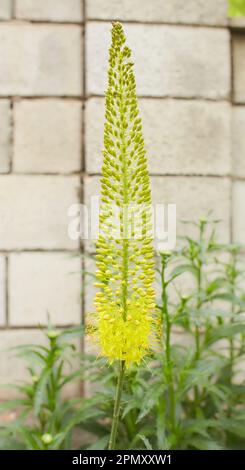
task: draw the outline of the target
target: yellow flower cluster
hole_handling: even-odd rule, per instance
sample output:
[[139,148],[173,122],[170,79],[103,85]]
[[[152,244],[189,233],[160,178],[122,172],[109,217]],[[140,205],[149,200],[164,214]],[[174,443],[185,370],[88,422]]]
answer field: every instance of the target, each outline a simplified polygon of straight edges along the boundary
[[125,44],[125,37],[121,23],[114,23],[112,29],[112,43],[109,54],[108,88],[106,94],[106,106],[104,134],[104,145],[101,187],[100,228],[96,254],[97,268],[96,275],[97,279],[96,286],[101,290],[96,294],[95,303],[97,314],[97,332],[102,354],[111,361],[120,360],[127,366],[134,362],[138,363],[148,351],[153,316],[155,292],[152,286],[154,275],[154,268],[152,241],[151,199],[150,182],[143,136],[136,95],[136,88],[130,49]]

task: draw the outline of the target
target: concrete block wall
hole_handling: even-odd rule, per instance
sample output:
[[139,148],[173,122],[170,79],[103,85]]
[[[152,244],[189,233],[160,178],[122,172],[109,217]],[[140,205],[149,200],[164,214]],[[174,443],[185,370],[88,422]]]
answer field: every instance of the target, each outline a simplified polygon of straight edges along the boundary
[[[82,321],[81,280],[81,266],[80,243],[69,239],[67,232],[67,213],[69,206],[81,200],[81,176],[83,157],[83,67],[83,3],[78,0],[31,1],[27,0],[0,0],[0,220],[0,349],[2,349],[0,363],[0,384],[23,378],[25,374],[23,361],[14,359],[13,351],[8,352],[6,348],[26,343],[43,341],[43,337],[37,326],[47,324],[48,314],[54,325],[59,327],[78,324]],[[1,388],[0,398],[5,398],[7,392]]]
[[[48,311],[54,324],[61,326],[79,323],[91,304],[91,288],[85,285],[85,303],[81,298],[81,246],[67,237],[67,209],[71,204],[85,200],[98,192],[98,177],[100,173],[104,106],[103,96],[106,86],[107,51],[110,40],[111,21],[121,20],[124,24],[129,44],[133,50],[138,93],[150,166],[154,202],[177,203],[178,234],[183,231],[180,220],[197,218],[212,210],[215,216],[223,220],[220,229],[221,239],[245,242],[245,131],[245,44],[244,21],[228,21],[226,0],[42,0],[0,0],[0,270],[0,348],[39,339],[37,324],[45,324]],[[20,366],[13,362],[13,367],[7,367],[9,356],[6,352],[0,355],[0,383],[8,382],[24,373]],[[86,250],[93,251],[92,244],[85,244]]]

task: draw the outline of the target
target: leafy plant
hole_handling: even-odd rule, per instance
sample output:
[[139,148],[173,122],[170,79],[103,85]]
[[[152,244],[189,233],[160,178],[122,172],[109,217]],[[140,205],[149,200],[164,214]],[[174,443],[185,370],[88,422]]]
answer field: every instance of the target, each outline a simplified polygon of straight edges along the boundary
[[71,447],[72,432],[77,424],[90,418],[93,414],[91,400],[79,399],[65,400],[62,395],[66,386],[72,382],[82,377],[82,370],[80,366],[72,371],[71,362],[78,359],[73,340],[80,337],[82,332],[81,327],[64,330],[55,330],[50,327],[45,333],[46,344],[32,344],[15,347],[17,354],[27,361],[30,380],[19,384],[8,385],[18,391],[21,397],[14,400],[9,400],[0,404],[0,412],[6,410],[17,409],[19,414],[17,419],[5,426],[1,426],[0,433],[1,437],[13,442],[11,446],[15,448],[21,445],[28,449],[66,449]]
[[[199,223],[192,224],[198,235],[183,238],[180,249],[175,253],[161,253],[158,274],[160,285],[160,298],[158,304],[158,341],[152,353],[139,365],[131,368],[125,378],[122,397],[123,403],[123,410],[118,429],[118,441],[122,449],[200,449],[245,448],[244,431],[242,427],[245,409],[245,387],[242,379],[237,380],[237,374],[244,361],[244,333],[245,329],[244,314],[245,310],[243,281],[245,271],[242,262],[241,247],[233,245],[224,245],[217,242],[215,227],[217,222],[210,223],[203,218]],[[102,406],[100,410],[106,417],[110,412],[113,402],[113,387],[115,386],[116,374],[112,365],[107,374],[104,367],[97,377],[99,383],[103,376],[106,381],[102,391]],[[108,440],[109,425],[100,431],[99,445],[103,447]],[[96,435],[96,419],[91,425]]]
[[[156,410],[157,440],[154,445],[171,448],[188,448],[209,449],[222,448],[229,445],[227,421],[224,416],[229,416],[230,430],[237,425],[237,415],[244,416],[244,407],[241,403],[245,396],[238,398],[235,392],[236,386],[234,382],[234,363],[244,359],[244,331],[245,325],[242,315],[244,311],[243,291],[238,288],[238,278],[244,275],[244,268],[238,269],[237,258],[241,251],[239,247],[218,245],[213,228],[208,234],[209,223],[203,218],[197,226],[198,238],[185,237],[183,248],[176,255],[162,254],[160,274],[161,278],[162,298],[159,306],[162,331],[161,342],[162,347],[155,357],[157,361],[154,376],[162,377],[162,388],[166,391],[160,397]],[[187,345],[171,340],[176,329],[186,336]],[[192,288],[183,289],[183,278],[187,273],[191,276]],[[171,288],[177,280],[180,284],[176,286],[177,300],[171,300]],[[168,269],[177,262],[176,266],[167,274]],[[228,255],[228,260],[224,262],[221,258]],[[226,430],[222,425],[226,421]],[[229,399],[233,400],[230,408]],[[220,344],[225,341],[225,345]]]

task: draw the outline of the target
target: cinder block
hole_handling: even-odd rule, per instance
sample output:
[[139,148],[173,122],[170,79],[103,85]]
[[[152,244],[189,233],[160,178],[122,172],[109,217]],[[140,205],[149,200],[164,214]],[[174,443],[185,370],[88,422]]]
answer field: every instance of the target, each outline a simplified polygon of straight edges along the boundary
[[[7,386],[7,384],[15,383],[19,383],[24,380],[31,380],[30,375],[27,369],[29,365],[24,359],[23,357],[16,357],[18,352],[11,349],[21,345],[32,344],[39,344],[46,345],[46,340],[44,335],[40,330],[30,329],[26,330],[22,329],[16,330],[4,330],[0,331],[1,356],[0,367],[0,399],[8,399],[17,397],[20,393],[14,389]],[[68,398],[72,396],[78,396],[80,393],[80,383],[77,381],[66,386],[64,393],[64,397]],[[78,360],[73,360],[71,366],[67,366],[66,373],[71,373],[74,368],[79,367]],[[80,348],[79,341],[76,341],[77,351]],[[38,366],[37,368],[37,374],[38,372]]]
[[233,66],[234,88],[234,101],[237,103],[245,103],[245,38],[244,34],[233,34]]
[[81,28],[78,26],[19,24],[12,24],[2,23],[0,26],[0,49],[1,65],[0,88],[0,95],[14,95],[31,96],[36,95],[59,96],[67,95],[72,96],[80,95],[82,87],[82,67],[81,57],[82,53],[81,40]]
[[[146,148],[148,152],[150,172],[154,174],[205,174],[224,175],[230,173],[231,165],[230,104],[223,102],[218,103],[192,100],[176,100],[168,99],[164,100],[146,99],[140,99],[139,104],[141,111]],[[86,169],[90,174],[101,173],[103,140],[104,108],[104,100],[100,98],[90,98],[86,104]]]
[[244,134],[245,126],[245,106],[235,106],[233,108],[232,131],[232,146],[233,168],[233,175],[240,177],[245,177],[245,132]]
[[5,323],[6,319],[6,260],[5,258],[2,254],[0,257],[0,324],[2,327]]
[[[153,204],[164,204],[165,210],[168,204],[175,204],[177,215],[177,238],[185,235],[196,236],[196,228],[189,224],[183,224],[183,221],[197,222],[202,217],[204,217],[221,221],[216,227],[220,242],[228,242],[230,237],[231,186],[230,182],[228,178],[211,177],[190,177],[180,176],[176,177],[170,176],[160,177],[155,176],[151,177],[152,197]],[[98,196],[100,192],[99,177],[95,176],[86,178],[84,183],[85,195],[85,200],[88,207],[91,202],[91,196]],[[95,248],[94,240],[89,240],[85,243],[87,251],[94,252]]]
[[69,22],[79,22],[83,20],[82,1],[80,0],[37,0],[16,0],[16,17],[22,19],[43,20]]
[[203,217],[222,221],[216,227],[220,242],[228,242],[230,237],[229,229],[231,205],[230,203],[231,197],[231,186],[229,178],[209,177],[154,177],[152,180],[152,195],[153,203],[176,204],[177,216],[177,237],[184,235],[188,235],[192,236],[196,234],[196,228],[187,224],[183,224],[183,221],[189,221],[196,222]]
[[0,19],[6,20],[11,18],[12,0],[1,0],[0,5]]
[[70,173],[81,170],[81,103],[76,101],[51,99],[42,99],[40,100],[25,100],[17,102],[15,106],[14,118],[15,126],[14,151],[13,169],[17,172],[26,173]]
[[232,197],[233,203],[233,238],[234,242],[240,244],[245,245],[245,207],[244,203],[245,199],[245,181],[235,181],[233,184],[233,199]]
[[[144,96],[199,97],[215,99],[228,98],[230,93],[230,36],[228,30],[215,28],[215,29],[208,28],[182,27],[159,25],[126,24],[125,29],[129,45],[133,50],[133,58],[135,62],[137,89],[139,95]],[[100,95],[104,93],[107,81],[106,76],[111,25],[109,23],[89,22],[87,29],[86,39],[87,57],[87,93]]]
[[9,256],[9,321],[12,326],[34,326],[47,324],[49,314],[51,323],[55,325],[60,325],[79,324],[81,320],[81,264],[79,255],[73,255],[66,253],[16,253]]
[[11,140],[11,119],[10,102],[7,100],[0,100],[0,120],[1,124],[0,141],[0,173],[6,173],[9,171],[10,167]]
[[78,189],[80,185],[79,177],[75,176],[35,176],[1,175],[0,180],[0,249],[6,250],[39,249],[78,249],[78,241],[70,240],[67,230],[69,221],[67,211],[71,205],[78,202]]
[[121,0],[120,2],[117,0],[87,0],[87,14],[89,19],[128,20],[134,20],[146,22],[157,22],[195,24],[222,25],[227,25],[227,4],[226,0],[190,0],[183,2],[183,0]]

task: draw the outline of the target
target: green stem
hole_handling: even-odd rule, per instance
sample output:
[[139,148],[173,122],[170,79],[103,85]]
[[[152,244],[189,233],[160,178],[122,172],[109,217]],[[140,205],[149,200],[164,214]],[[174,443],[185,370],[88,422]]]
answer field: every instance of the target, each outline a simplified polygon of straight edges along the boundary
[[[136,434],[135,429],[136,431],[136,425],[137,415],[135,407],[134,409],[130,410],[125,417],[125,424],[128,438],[131,444]],[[126,387],[126,393],[132,396],[133,392],[133,385],[135,381],[136,375],[131,373],[127,378]]]
[[[232,256],[232,261],[230,273],[230,282],[231,286],[230,291],[232,297],[231,304],[231,318],[230,322],[233,323],[234,321],[234,317],[236,313],[236,307],[234,304],[234,300],[233,298],[235,294],[236,290],[236,281],[237,281],[235,273],[236,273],[236,258],[234,253]],[[229,376],[228,378],[230,387],[232,385],[233,373],[235,357],[234,343],[234,339],[232,336],[229,341]],[[230,419],[232,415],[232,410],[234,405],[234,401],[232,396],[231,395],[227,409],[227,415]]]
[[[235,289],[236,279],[234,276],[234,272],[236,272],[236,260],[235,255],[233,255],[232,262],[232,269],[231,288],[231,294],[232,298],[231,305],[231,315],[232,313],[231,319],[231,323],[235,322],[234,321],[234,318],[236,311],[233,298],[235,295]],[[234,341],[232,336],[230,339],[230,374],[229,381],[230,379],[230,384],[232,383],[232,379],[234,364],[235,357],[234,346]]]
[[[230,361],[229,367],[230,371],[229,372],[229,380],[230,386],[232,383],[233,372],[235,356],[234,349],[234,342],[233,338],[230,338],[229,345],[229,363]],[[231,319],[231,323],[233,323],[233,319]],[[233,307],[232,305],[232,309],[233,311]],[[233,313],[234,315],[234,310]]]
[[[197,289],[197,303],[196,307],[198,318],[199,316],[199,311],[201,307],[202,303],[201,293],[202,285],[202,276],[203,262],[201,257],[200,256],[198,263]],[[199,361],[200,357],[200,331],[199,326],[200,325],[196,324],[195,329],[195,361]],[[199,389],[197,385],[194,388],[194,400],[196,412],[196,415],[198,415],[200,397],[199,393]],[[205,225],[201,223],[200,230],[200,235],[199,246],[202,247],[203,243],[203,238]],[[197,320],[199,321],[199,317]]]
[[[197,286],[197,291],[198,289],[197,296],[197,312],[199,312],[201,305],[201,293],[202,273],[202,265],[203,264],[199,263],[198,271]],[[196,325],[195,330],[195,338],[196,356],[196,360],[199,360],[200,356],[200,332],[199,327],[200,326]]]
[[199,328],[196,324],[195,331],[195,351],[196,349],[195,355],[195,359],[198,361],[200,357],[200,333]]
[[[199,327],[197,324],[195,327],[195,361],[198,361],[200,358],[200,332]],[[201,300],[200,296],[201,292],[201,271],[202,267],[200,266],[199,265],[198,276],[197,284],[198,294],[197,309],[197,313],[198,313],[201,306]],[[199,405],[199,389],[197,385],[194,388],[194,399],[196,411],[196,415],[197,414]]]
[[120,361],[118,380],[116,389],[114,406],[111,431],[108,449],[111,450],[115,449],[116,440],[118,427],[120,412],[121,397],[122,393],[124,375],[125,367],[124,361]]
[[162,271],[162,313],[165,320],[166,342],[165,346],[167,367],[168,374],[169,394],[169,401],[170,405],[169,409],[169,413],[172,432],[174,432],[176,427],[176,407],[175,396],[174,383],[172,363],[171,352],[171,341],[170,343],[171,335],[171,321],[169,316],[168,305],[167,286],[165,280],[165,269],[166,265],[164,260],[163,262]]
[[[119,95],[121,100],[120,105],[121,137],[121,146],[120,146],[122,166],[122,178],[123,200],[123,214],[121,232],[123,237],[122,250],[122,296],[123,320],[127,321],[127,310],[128,288],[128,212],[128,189],[127,172],[126,147],[126,132],[123,125],[124,107],[124,92],[122,84],[122,71],[120,74],[120,91]],[[109,443],[109,451],[115,448],[118,426],[120,411],[120,407],[123,384],[125,365],[124,361],[120,361],[118,380],[116,389],[112,425]]]
[[[129,201],[128,188],[128,177],[126,143],[126,130],[124,126],[124,112],[125,100],[123,82],[123,75],[121,71],[119,80],[120,86],[120,90],[119,94],[120,98],[119,110],[120,116],[120,132],[121,142],[120,147],[122,167],[122,182],[123,202],[122,213],[121,236],[123,237],[122,246],[122,296],[123,318],[125,322],[127,318],[127,310],[128,288],[128,259],[129,255],[128,236],[128,205]],[[122,60],[119,60],[119,65],[121,68]]]

